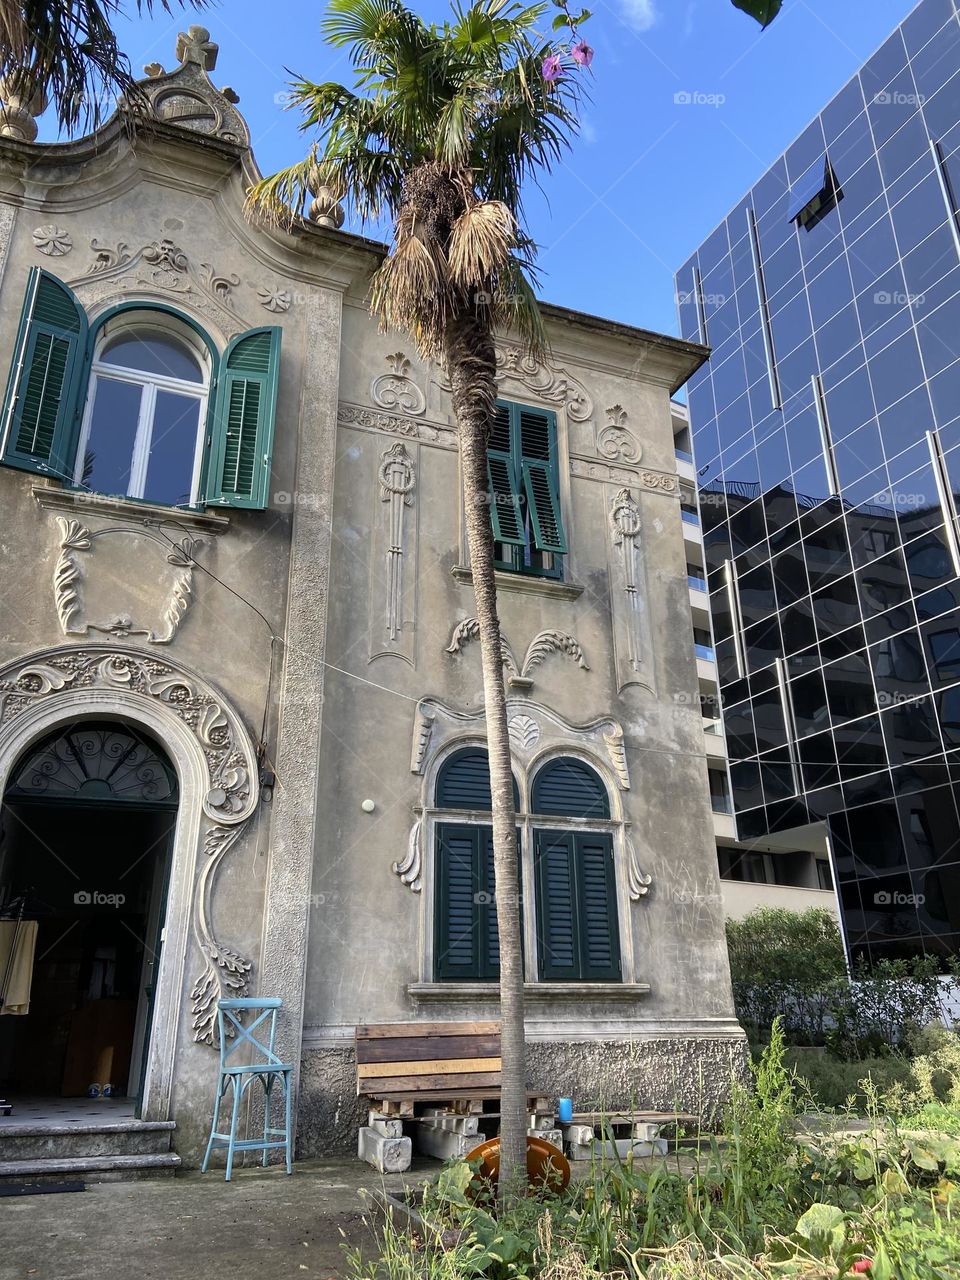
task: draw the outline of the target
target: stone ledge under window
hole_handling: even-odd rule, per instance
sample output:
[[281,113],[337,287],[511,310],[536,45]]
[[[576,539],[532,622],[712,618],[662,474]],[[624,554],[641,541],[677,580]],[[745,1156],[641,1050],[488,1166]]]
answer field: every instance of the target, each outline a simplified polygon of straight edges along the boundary
[[204,511],[168,507],[148,502],[88,493],[77,490],[32,485],[32,495],[43,509],[90,513],[140,524],[155,525],[162,522],[168,525],[172,537],[177,524],[211,533],[221,533],[230,527],[229,517]]
[[[524,983],[525,1000],[531,1004],[554,1003],[568,999],[630,1002],[650,993],[650,985],[645,983],[581,982],[551,982],[547,983]],[[495,983],[473,982],[421,982],[407,984],[407,992],[415,1002],[461,1002],[498,999],[499,985]]]
[[[495,576],[497,589],[543,596],[548,598],[570,600],[578,598],[584,592],[584,585],[500,570],[495,570]],[[460,583],[472,585],[472,571],[468,566],[457,565],[452,568],[453,577]]]

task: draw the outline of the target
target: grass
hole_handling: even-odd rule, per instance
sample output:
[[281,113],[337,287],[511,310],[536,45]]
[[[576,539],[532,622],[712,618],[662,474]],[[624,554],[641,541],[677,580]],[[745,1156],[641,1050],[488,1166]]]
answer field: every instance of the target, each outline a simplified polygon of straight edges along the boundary
[[720,1280],[771,1280],[775,1277],[828,1278],[867,1275],[874,1280],[960,1280],[960,1072],[952,1076],[953,1063],[960,1064],[960,1043],[937,1042],[918,1078],[927,1078],[933,1097],[901,1090],[895,1115],[869,1078],[860,1089],[870,1124],[864,1132],[844,1132],[842,1123],[824,1134],[798,1133],[797,1114],[811,1109],[812,1099],[789,1070],[782,1036],[777,1028],[755,1068],[752,1090],[733,1083],[723,1142],[701,1133],[697,1145],[662,1162],[600,1161],[561,1195],[537,1195],[502,1213],[478,1191],[473,1169],[464,1162],[450,1164],[425,1188],[422,1212],[426,1226],[418,1233],[388,1219],[377,1224],[377,1257],[347,1254],[350,1280],[515,1280],[534,1276],[546,1280]]

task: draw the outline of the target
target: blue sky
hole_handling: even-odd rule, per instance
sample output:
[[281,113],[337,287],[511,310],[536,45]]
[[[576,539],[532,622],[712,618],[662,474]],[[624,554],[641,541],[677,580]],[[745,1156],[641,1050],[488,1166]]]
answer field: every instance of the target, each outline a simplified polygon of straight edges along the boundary
[[[546,179],[544,195],[531,191],[527,209],[533,234],[541,245],[542,295],[553,302],[663,332],[676,333],[672,275],[740,197],[913,7],[912,0],[786,0],[781,15],[765,33],[726,0],[600,0],[584,33],[596,50],[581,136],[565,163]],[[172,69],[176,32],[190,22],[203,22],[221,47],[213,82],[239,92],[260,168],[267,173],[301,158],[306,145],[292,113],[281,108],[287,69],[316,80],[349,78],[343,53],[325,48],[318,29],[325,5],[293,0],[223,0],[198,16],[189,11],[119,21],[117,34],[135,69],[155,60]],[[440,18],[448,9],[440,0],[425,0],[415,7],[427,18]],[[50,140],[52,125],[44,120],[40,140]]]

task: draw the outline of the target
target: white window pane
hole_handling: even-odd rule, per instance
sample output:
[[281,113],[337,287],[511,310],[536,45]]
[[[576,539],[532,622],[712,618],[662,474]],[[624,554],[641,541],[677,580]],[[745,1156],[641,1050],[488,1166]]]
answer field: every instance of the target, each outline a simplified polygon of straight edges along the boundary
[[126,368],[199,383],[203,382],[203,374],[196,359],[186,346],[173,338],[151,330],[128,330],[107,346],[100,357],[101,362]]
[[89,435],[84,453],[80,484],[104,494],[125,495],[129,492],[133,456],[143,387],[98,376]]
[[193,471],[199,424],[199,399],[158,389],[143,498],[156,502],[174,505],[190,502]]

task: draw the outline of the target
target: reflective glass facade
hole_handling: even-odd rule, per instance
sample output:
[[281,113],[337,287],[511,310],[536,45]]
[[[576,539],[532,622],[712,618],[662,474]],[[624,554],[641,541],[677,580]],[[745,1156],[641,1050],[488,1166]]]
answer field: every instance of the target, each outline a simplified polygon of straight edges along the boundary
[[712,346],[712,356],[688,386],[712,617],[739,833],[745,840],[819,821],[827,821],[847,943],[854,956],[960,952],[960,547],[957,530],[960,460],[960,20],[953,0],[924,0],[761,179],[676,275],[681,333]]

